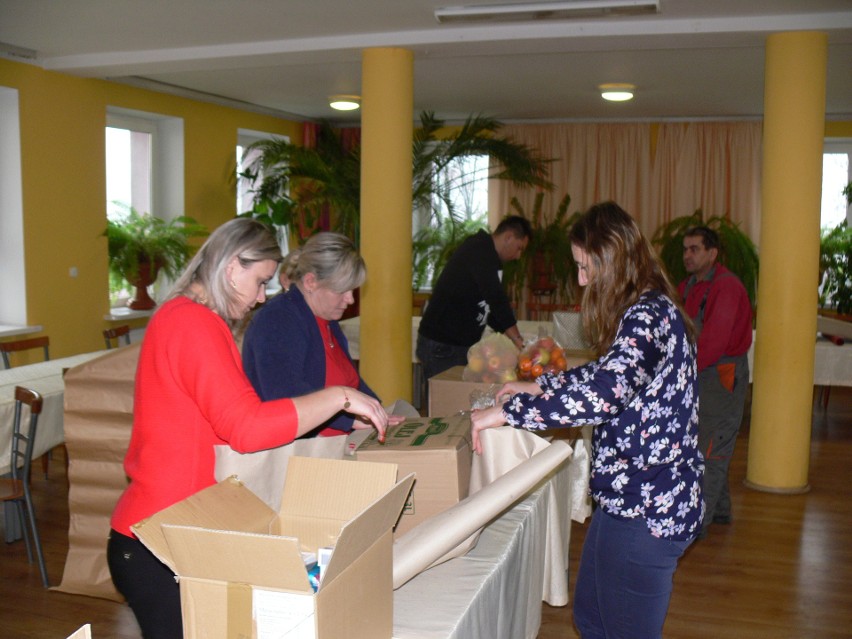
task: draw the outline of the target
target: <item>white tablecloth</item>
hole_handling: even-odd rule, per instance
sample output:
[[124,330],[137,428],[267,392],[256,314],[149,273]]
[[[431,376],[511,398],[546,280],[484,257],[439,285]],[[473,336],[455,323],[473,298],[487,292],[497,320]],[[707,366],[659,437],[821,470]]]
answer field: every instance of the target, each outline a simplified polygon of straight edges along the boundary
[[[9,369],[0,371],[0,474],[9,472],[10,467],[11,445],[14,417],[14,387],[23,386],[41,393],[44,400],[42,412],[39,418],[34,457],[38,457],[64,441],[63,422],[63,409],[64,385],[62,377],[62,371],[100,356],[107,351],[98,351]],[[29,409],[24,407],[22,418],[24,424],[29,424]]]
[[[351,357],[356,360],[360,359],[360,316],[340,321],[340,326],[349,344],[349,352]],[[553,328],[552,322],[522,321],[517,322],[519,330],[525,339],[533,339],[538,337],[540,326],[546,335],[551,335]],[[419,361],[416,356],[417,337],[421,316],[413,316],[411,320],[412,346],[411,361],[415,363]],[[486,327],[485,334],[493,332],[490,327]]]
[[[825,386],[852,386],[852,343],[848,342],[840,346],[820,337],[815,344],[814,379],[814,385]],[[753,379],[754,361],[754,340],[748,353],[750,381]]]
[[[560,572],[565,576],[564,584],[567,589],[567,551],[570,533],[569,509],[570,467],[573,462],[569,462],[547,481],[545,485],[483,529],[475,548],[467,554],[434,567],[418,575],[394,592],[394,639],[536,639],[541,621],[541,605],[543,600],[559,605],[565,604],[564,593],[544,592],[545,570]],[[563,538],[565,566],[546,566],[548,530],[554,523],[549,514],[554,504],[560,510]]]

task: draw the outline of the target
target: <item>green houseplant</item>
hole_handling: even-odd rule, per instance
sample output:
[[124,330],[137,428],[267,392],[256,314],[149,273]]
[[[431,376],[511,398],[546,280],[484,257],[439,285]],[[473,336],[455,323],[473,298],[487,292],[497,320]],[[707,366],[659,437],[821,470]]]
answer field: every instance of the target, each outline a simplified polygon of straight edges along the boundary
[[146,310],[154,307],[155,303],[148,294],[147,287],[155,281],[161,271],[171,278],[177,277],[194,252],[194,247],[190,245],[189,238],[206,236],[208,231],[191,217],[181,216],[168,221],[146,213],[140,213],[129,206],[126,215],[117,220],[109,220],[103,236],[107,237],[110,273],[111,277],[125,280],[136,289],[134,296],[128,301],[128,306],[135,310]]
[[544,193],[539,191],[536,195],[531,212],[525,212],[517,197],[511,200],[512,213],[524,217],[530,221],[533,231],[528,247],[520,259],[505,266],[503,281],[511,292],[513,300],[516,304],[520,303],[525,289],[535,292],[548,294],[567,303],[572,303],[576,296],[576,268],[568,235],[572,226],[580,216],[580,212],[568,213],[571,200],[570,195],[563,195],[553,216],[545,216],[542,210]]
[[822,230],[820,241],[820,283],[819,303],[821,308],[830,310],[842,316],[852,315],[852,275],[850,275],[850,264],[852,264],[852,230],[846,220],[834,227]]
[[[360,243],[360,146],[356,143],[345,144],[341,132],[325,122],[318,129],[315,148],[307,148],[278,139],[259,140],[246,148],[246,157],[257,153],[237,179],[250,180],[254,194],[254,209],[249,214],[272,224],[290,226],[301,242],[314,232],[321,215],[330,214],[331,227]],[[462,221],[447,193],[436,192],[435,177],[455,159],[467,155],[487,155],[499,161],[501,168],[488,177],[495,179],[507,179],[516,184],[550,188],[547,178],[548,160],[542,159],[531,149],[499,135],[500,121],[484,116],[472,116],[458,129],[443,136],[445,123],[430,112],[423,112],[414,133],[412,153],[412,210],[428,211],[436,231],[423,233],[417,241],[421,248],[413,257],[414,273],[436,272],[434,259],[439,259],[449,239],[460,237],[466,224],[453,228]],[[435,220],[435,212],[440,202],[448,213],[447,219]]]
[[725,217],[715,216],[705,219],[702,210],[698,209],[691,215],[676,218],[658,228],[652,239],[652,243],[657,249],[660,257],[672,281],[676,285],[688,276],[683,263],[683,239],[686,232],[694,226],[707,226],[718,233],[721,245],[718,260],[740,278],[746,289],[753,308],[755,307],[759,261],[756,247],[752,241],[738,225]]

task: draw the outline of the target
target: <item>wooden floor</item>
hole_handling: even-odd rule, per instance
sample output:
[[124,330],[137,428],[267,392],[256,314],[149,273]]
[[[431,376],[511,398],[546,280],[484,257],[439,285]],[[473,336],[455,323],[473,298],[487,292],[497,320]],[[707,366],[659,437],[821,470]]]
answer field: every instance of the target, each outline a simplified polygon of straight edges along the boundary
[[[748,440],[747,423],[741,434],[731,472],[734,523],[729,526],[713,526],[708,537],[692,546],[680,563],[664,636],[679,639],[831,639],[852,636],[852,420],[852,389],[834,388],[826,411],[815,403],[810,472],[810,493],[791,496],[758,492],[744,488]],[[0,639],[63,639],[84,623],[92,623],[94,639],[139,639],[140,635],[130,610],[123,604],[43,590],[36,565],[28,565],[22,541],[9,545],[0,542]],[[61,456],[51,464],[51,478],[34,477],[36,504],[52,584],[59,583],[67,549],[67,487]],[[543,605],[543,622],[539,639],[564,639],[578,636],[572,628],[570,606],[558,609]],[[571,543],[571,589],[585,530],[585,525],[574,524]]]

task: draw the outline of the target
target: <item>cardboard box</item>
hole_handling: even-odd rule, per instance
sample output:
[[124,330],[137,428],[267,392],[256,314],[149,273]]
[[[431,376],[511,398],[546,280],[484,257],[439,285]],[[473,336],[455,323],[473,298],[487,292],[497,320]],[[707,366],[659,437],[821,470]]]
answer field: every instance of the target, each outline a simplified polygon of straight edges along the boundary
[[[393,464],[357,464],[339,460],[293,457],[289,463],[280,512],[275,512],[234,477],[206,489],[132,527],[142,542],[179,576],[185,639],[290,637],[301,639],[390,639],[392,635],[392,529],[415,479],[411,475],[395,484],[397,469]],[[335,547],[317,593],[313,593],[301,553],[331,545]]]
[[410,419],[388,430],[385,443],[380,445],[375,432],[360,444],[354,456],[357,461],[390,462],[398,466],[400,474],[416,473],[415,484],[395,529],[395,536],[403,534],[426,519],[447,509],[468,496],[472,457],[472,450],[470,442],[470,422],[467,417],[458,415],[444,418],[430,418]]
[[475,392],[487,393],[496,391],[500,386],[483,382],[467,382],[462,379],[464,366],[456,366],[428,379],[428,416],[444,416],[457,414],[461,411],[468,411],[471,407],[471,394]]
[[[462,411],[470,411],[472,404],[471,396],[475,393],[494,394],[503,384],[491,384],[483,382],[467,382],[462,379],[464,366],[455,366],[429,379],[428,408],[428,416],[435,416],[453,415]],[[593,359],[592,351],[582,350],[566,350],[564,352],[569,369],[580,366]]]

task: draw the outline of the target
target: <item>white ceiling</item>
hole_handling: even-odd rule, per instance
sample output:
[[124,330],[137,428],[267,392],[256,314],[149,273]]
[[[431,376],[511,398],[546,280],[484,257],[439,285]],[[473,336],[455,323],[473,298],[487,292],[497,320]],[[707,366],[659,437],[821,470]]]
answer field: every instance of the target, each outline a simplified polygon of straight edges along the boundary
[[[655,15],[555,21],[439,25],[432,12],[438,7],[462,4],[464,0],[65,0],[0,0],[0,49],[13,59],[26,59],[28,51],[13,51],[9,45],[31,51],[36,65],[70,74],[111,79],[178,93],[197,92],[215,100],[238,101],[263,110],[301,119],[353,120],[329,109],[327,97],[335,93],[360,93],[361,50],[370,47],[405,47],[415,52],[415,111],[430,110],[451,122],[481,112],[507,122],[592,119],[758,118],[763,112],[764,49],[767,36],[778,31],[820,30],[829,36],[827,115],[830,119],[852,119],[852,0],[660,0],[660,12]],[[638,86],[636,98],[630,103],[604,103],[595,88],[603,82],[629,82]]]

